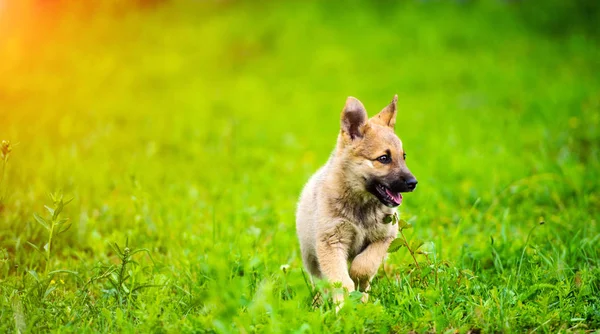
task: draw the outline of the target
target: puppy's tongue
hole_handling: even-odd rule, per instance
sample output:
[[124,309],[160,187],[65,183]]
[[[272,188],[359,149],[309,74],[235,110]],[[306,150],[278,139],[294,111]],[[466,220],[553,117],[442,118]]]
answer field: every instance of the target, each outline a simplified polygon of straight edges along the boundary
[[402,202],[402,197],[401,193],[395,193],[390,190],[386,188],[386,193],[392,198],[395,203],[395,204],[400,205]]

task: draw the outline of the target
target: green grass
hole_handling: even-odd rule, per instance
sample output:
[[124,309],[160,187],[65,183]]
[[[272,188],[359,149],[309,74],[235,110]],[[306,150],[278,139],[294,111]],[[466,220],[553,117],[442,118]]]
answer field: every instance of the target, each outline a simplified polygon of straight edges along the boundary
[[[64,2],[32,10],[27,5],[5,5],[0,21],[0,140],[10,140],[13,151],[2,158],[4,175],[0,190],[0,332],[408,332],[469,332],[544,332],[600,330],[600,48],[591,25],[576,24],[556,35],[551,18],[538,19],[515,2],[422,2],[328,5],[311,2],[275,2],[268,4],[181,1],[135,9],[120,3],[70,8]],[[396,92],[399,96],[398,132],[408,153],[408,165],[419,180],[417,191],[406,195],[400,213],[414,227],[403,232],[409,242],[424,241],[418,270],[405,246],[390,255],[374,281],[370,302],[362,304],[351,297],[337,315],[328,303],[313,309],[295,235],[294,208],[303,183],[329,156],[339,129],[339,114],[348,95],[359,97],[372,115],[381,109]],[[72,201],[55,215],[61,197],[47,197],[57,191]]]

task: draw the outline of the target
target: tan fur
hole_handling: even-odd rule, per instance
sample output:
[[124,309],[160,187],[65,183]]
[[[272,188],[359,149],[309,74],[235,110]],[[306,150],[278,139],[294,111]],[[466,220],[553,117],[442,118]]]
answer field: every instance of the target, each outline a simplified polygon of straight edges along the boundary
[[[371,280],[376,274],[387,253],[387,248],[398,232],[397,225],[382,223],[385,216],[395,213],[396,208],[386,206],[374,195],[365,189],[365,180],[372,177],[384,177],[393,173],[403,173],[412,177],[405,164],[402,143],[394,132],[397,95],[392,102],[377,115],[368,120],[362,102],[349,96],[341,116],[341,128],[336,147],[327,163],[312,176],[302,191],[298,204],[296,218],[297,233],[299,238],[304,266],[312,276],[332,282],[340,282],[343,288],[349,292],[359,289],[364,292],[369,290]],[[394,162],[390,164],[383,164],[377,161],[377,157],[385,154],[386,150],[390,151]],[[338,294],[333,297],[339,302],[343,300],[343,295]]]

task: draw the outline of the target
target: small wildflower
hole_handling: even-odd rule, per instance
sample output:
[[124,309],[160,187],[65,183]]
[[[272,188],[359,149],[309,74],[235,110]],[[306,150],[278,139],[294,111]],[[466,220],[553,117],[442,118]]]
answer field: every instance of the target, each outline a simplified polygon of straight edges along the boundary
[[11,141],[3,140],[0,147],[0,155],[3,160],[7,160],[11,151],[12,151],[12,146],[10,142]]
[[50,284],[56,284],[55,280],[51,280]]

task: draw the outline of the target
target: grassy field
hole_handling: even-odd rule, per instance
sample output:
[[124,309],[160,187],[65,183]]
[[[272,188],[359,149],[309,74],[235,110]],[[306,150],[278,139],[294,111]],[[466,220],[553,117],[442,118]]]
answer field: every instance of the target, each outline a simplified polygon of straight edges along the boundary
[[[135,7],[116,0],[90,6],[66,1],[0,2],[0,140],[8,140],[2,147],[0,195],[0,332],[339,332],[525,332],[596,331],[600,329],[600,50],[597,35],[580,17],[553,19],[553,15],[578,13],[549,6],[546,12],[528,9],[527,2],[379,2],[365,3],[269,2],[265,3],[186,1],[152,4],[140,0]],[[418,269],[406,246],[391,254],[374,281],[370,301],[362,305],[353,294],[337,315],[329,303],[312,307],[313,290],[305,281],[295,230],[295,203],[305,181],[329,156],[339,129],[339,115],[348,94],[360,98],[371,115],[385,106],[396,92],[400,96],[397,129],[408,154],[408,164],[420,183],[416,191],[405,196],[400,215],[414,227],[402,232],[413,247],[421,243]]]

